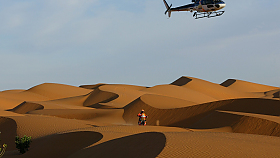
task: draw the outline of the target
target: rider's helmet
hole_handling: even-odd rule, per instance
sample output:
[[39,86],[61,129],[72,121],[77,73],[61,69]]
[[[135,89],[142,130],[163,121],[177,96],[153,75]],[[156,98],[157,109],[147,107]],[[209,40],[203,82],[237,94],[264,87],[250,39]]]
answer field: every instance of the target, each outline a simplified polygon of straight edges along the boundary
[[141,113],[144,113],[144,110],[142,108]]

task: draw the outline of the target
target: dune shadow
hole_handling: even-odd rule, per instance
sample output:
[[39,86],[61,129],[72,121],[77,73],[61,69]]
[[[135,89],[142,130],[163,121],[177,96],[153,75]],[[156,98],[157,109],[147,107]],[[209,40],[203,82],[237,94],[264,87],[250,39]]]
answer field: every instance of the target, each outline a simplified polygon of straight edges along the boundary
[[273,94],[273,98],[280,98],[280,91],[277,92]]
[[30,146],[30,147],[29,151],[22,155],[20,156],[29,158],[34,157],[43,158],[58,157],[60,158],[67,157],[77,151],[97,142],[103,138],[103,136],[101,133],[89,131],[83,131],[79,132],[74,132],[62,134],[56,134],[33,140]]
[[23,102],[14,108],[6,111],[10,111],[21,114],[25,114],[31,111],[37,110],[41,110],[44,109],[44,106],[40,104],[36,103],[28,102],[25,101]]
[[121,109],[123,108],[118,108],[110,106],[103,105],[99,103],[94,104],[86,107],[92,108],[101,109]]
[[211,129],[224,127],[231,126],[236,122],[243,117],[243,116],[232,114],[215,111],[202,118],[198,121],[191,125],[189,128],[196,129]]
[[165,147],[166,139],[165,135],[163,133],[155,132],[149,132],[145,133],[142,133],[124,137],[108,141],[92,147],[85,149],[84,149],[73,155],[70,156],[73,157],[100,157],[104,158],[121,157],[131,157],[136,158],[138,157],[153,158],[160,154],[164,147]]
[[187,77],[183,77],[185,76],[182,77],[171,83],[171,85],[175,85],[180,86],[186,85],[188,83],[192,81],[193,80]]
[[[214,110],[229,111],[240,112],[258,114],[275,116],[279,116],[280,114],[280,102],[276,100],[267,99],[253,98],[247,98],[243,99],[239,99],[227,100],[197,105],[202,107],[205,109],[206,106],[202,106],[207,104],[215,108],[208,111],[205,111],[198,114],[190,117],[186,117],[185,119],[179,120],[167,125],[168,126],[180,127],[187,128],[201,129],[218,128],[226,126],[231,126],[234,122],[238,121],[241,117],[237,115],[231,114],[224,114],[217,112]],[[191,114],[187,111],[184,112],[189,114]],[[215,106],[219,104],[221,105],[219,106]]]
[[249,113],[262,114],[266,115],[279,116],[280,114],[280,102],[277,100],[266,99],[256,98],[247,98],[243,99],[237,99],[232,103],[231,103],[219,108],[217,108],[217,110],[228,111],[242,112]]
[[94,91],[90,93],[86,100],[84,101],[83,106],[90,107],[98,103],[107,103],[118,98],[119,96],[120,95],[110,92],[103,91],[99,89],[95,89]]
[[1,131],[0,138],[1,142],[0,143],[1,149],[3,144],[7,144],[8,146],[6,150],[8,151],[17,149],[16,148],[15,141],[15,136],[17,136],[17,124],[13,119],[4,117],[0,117],[0,133]]
[[236,82],[236,80],[234,79],[229,79],[220,84],[221,86],[228,87],[232,85],[232,84]]
[[87,85],[81,85],[78,87],[88,89],[93,89],[93,90],[97,89],[101,86],[106,85],[106,84],[99,83],[101,84]]

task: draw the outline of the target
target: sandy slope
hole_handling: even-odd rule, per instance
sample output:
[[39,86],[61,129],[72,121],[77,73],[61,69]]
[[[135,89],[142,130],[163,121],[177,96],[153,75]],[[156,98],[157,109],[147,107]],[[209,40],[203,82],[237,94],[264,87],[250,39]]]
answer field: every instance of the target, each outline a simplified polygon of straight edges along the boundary
[[254,135],[236,134],[229,133],[195,132],[176,132],[172,133],[165,133],[166,139],[166,145],[164,149],[157,157],[232,157],[230,158],[239,157],[274,157],[278,157],[280,153],[279,150],[280,138]]
[[[24,101],[23,100],[17,99],[12,99],[4,97],[1,97],[0,95],[0,109],[4,110],[7,109],[11,109],[20,104]],[[1,91],[0,94],[1,96]]]
[[[169,85],[159,85],[152,87],[146,87],[129,85],[107,84],[84,85],[79,87],[52,83],[45,83],[26,90],[11,90],[0,92],[0,119],[1,143],[7,143],[8,147],[4,157],[83,157],[277,157],[280,153],[280,111],[279,88],[238,80],[229,79],[222,84],[218,84],[195,78],[183,76]],[[14,139],[16,135],[22,136],[27,135],[33,138],[30,149],[26,154],[20,155],[15,149]],[[148,126],[137,126],[137,114],[144,108],[148,118]]]
[[208,95],[206,95],[200,92],[185,88],[173,85],[159,85],[157,86],[156,86],[146,89],[145,92],[152,93],[164,96],[172,97],[180,99],[187,100],[193,102],[197,104],[209,102],[216,101],[218,100]]
[[123,109],[92,109],[88,108],[86,109],[54,109],[38,110],[29,112],[29,114],[43,115],[52,116],[63,118],[72,119],[85,120],[89,120],[95,122],[113,124],[125,124],[125,122],[122,117],[123,113]]

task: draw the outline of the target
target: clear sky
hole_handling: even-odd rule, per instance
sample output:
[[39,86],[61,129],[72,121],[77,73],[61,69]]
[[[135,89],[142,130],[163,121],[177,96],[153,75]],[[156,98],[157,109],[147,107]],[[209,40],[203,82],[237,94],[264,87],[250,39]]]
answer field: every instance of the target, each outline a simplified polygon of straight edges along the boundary
[[[26,89],[45,82],[59,83],[77,86],[84,84],[109,83],[120,83],[147,86],[170,83],[182,76],[188,76],[195,77],[216,83],[220,83],[229,78],[239,79],[274,86],[280,86],[280,23],[279,16],[280,0],[226,0],[225,12],[223,16],[215,18],[195,20],[190,12],[173,12],[169,20],[164,13],[166,9],[162,0],[50,0],[43,1],[33,0],[0,0],[0,91],[8,89]],[[192,0],[166,0],[174,7],[190,3]]]

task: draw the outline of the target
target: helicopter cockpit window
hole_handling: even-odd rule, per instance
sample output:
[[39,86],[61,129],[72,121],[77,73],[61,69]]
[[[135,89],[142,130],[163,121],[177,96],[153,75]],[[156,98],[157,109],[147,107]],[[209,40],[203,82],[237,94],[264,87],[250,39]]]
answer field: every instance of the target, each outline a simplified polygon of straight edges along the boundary
[[213,4],[214,4],[213,0],[203,0],[202,3],[202,5]]
[[194,3],[198,4],[200,1],[201,0],[193,0]]

